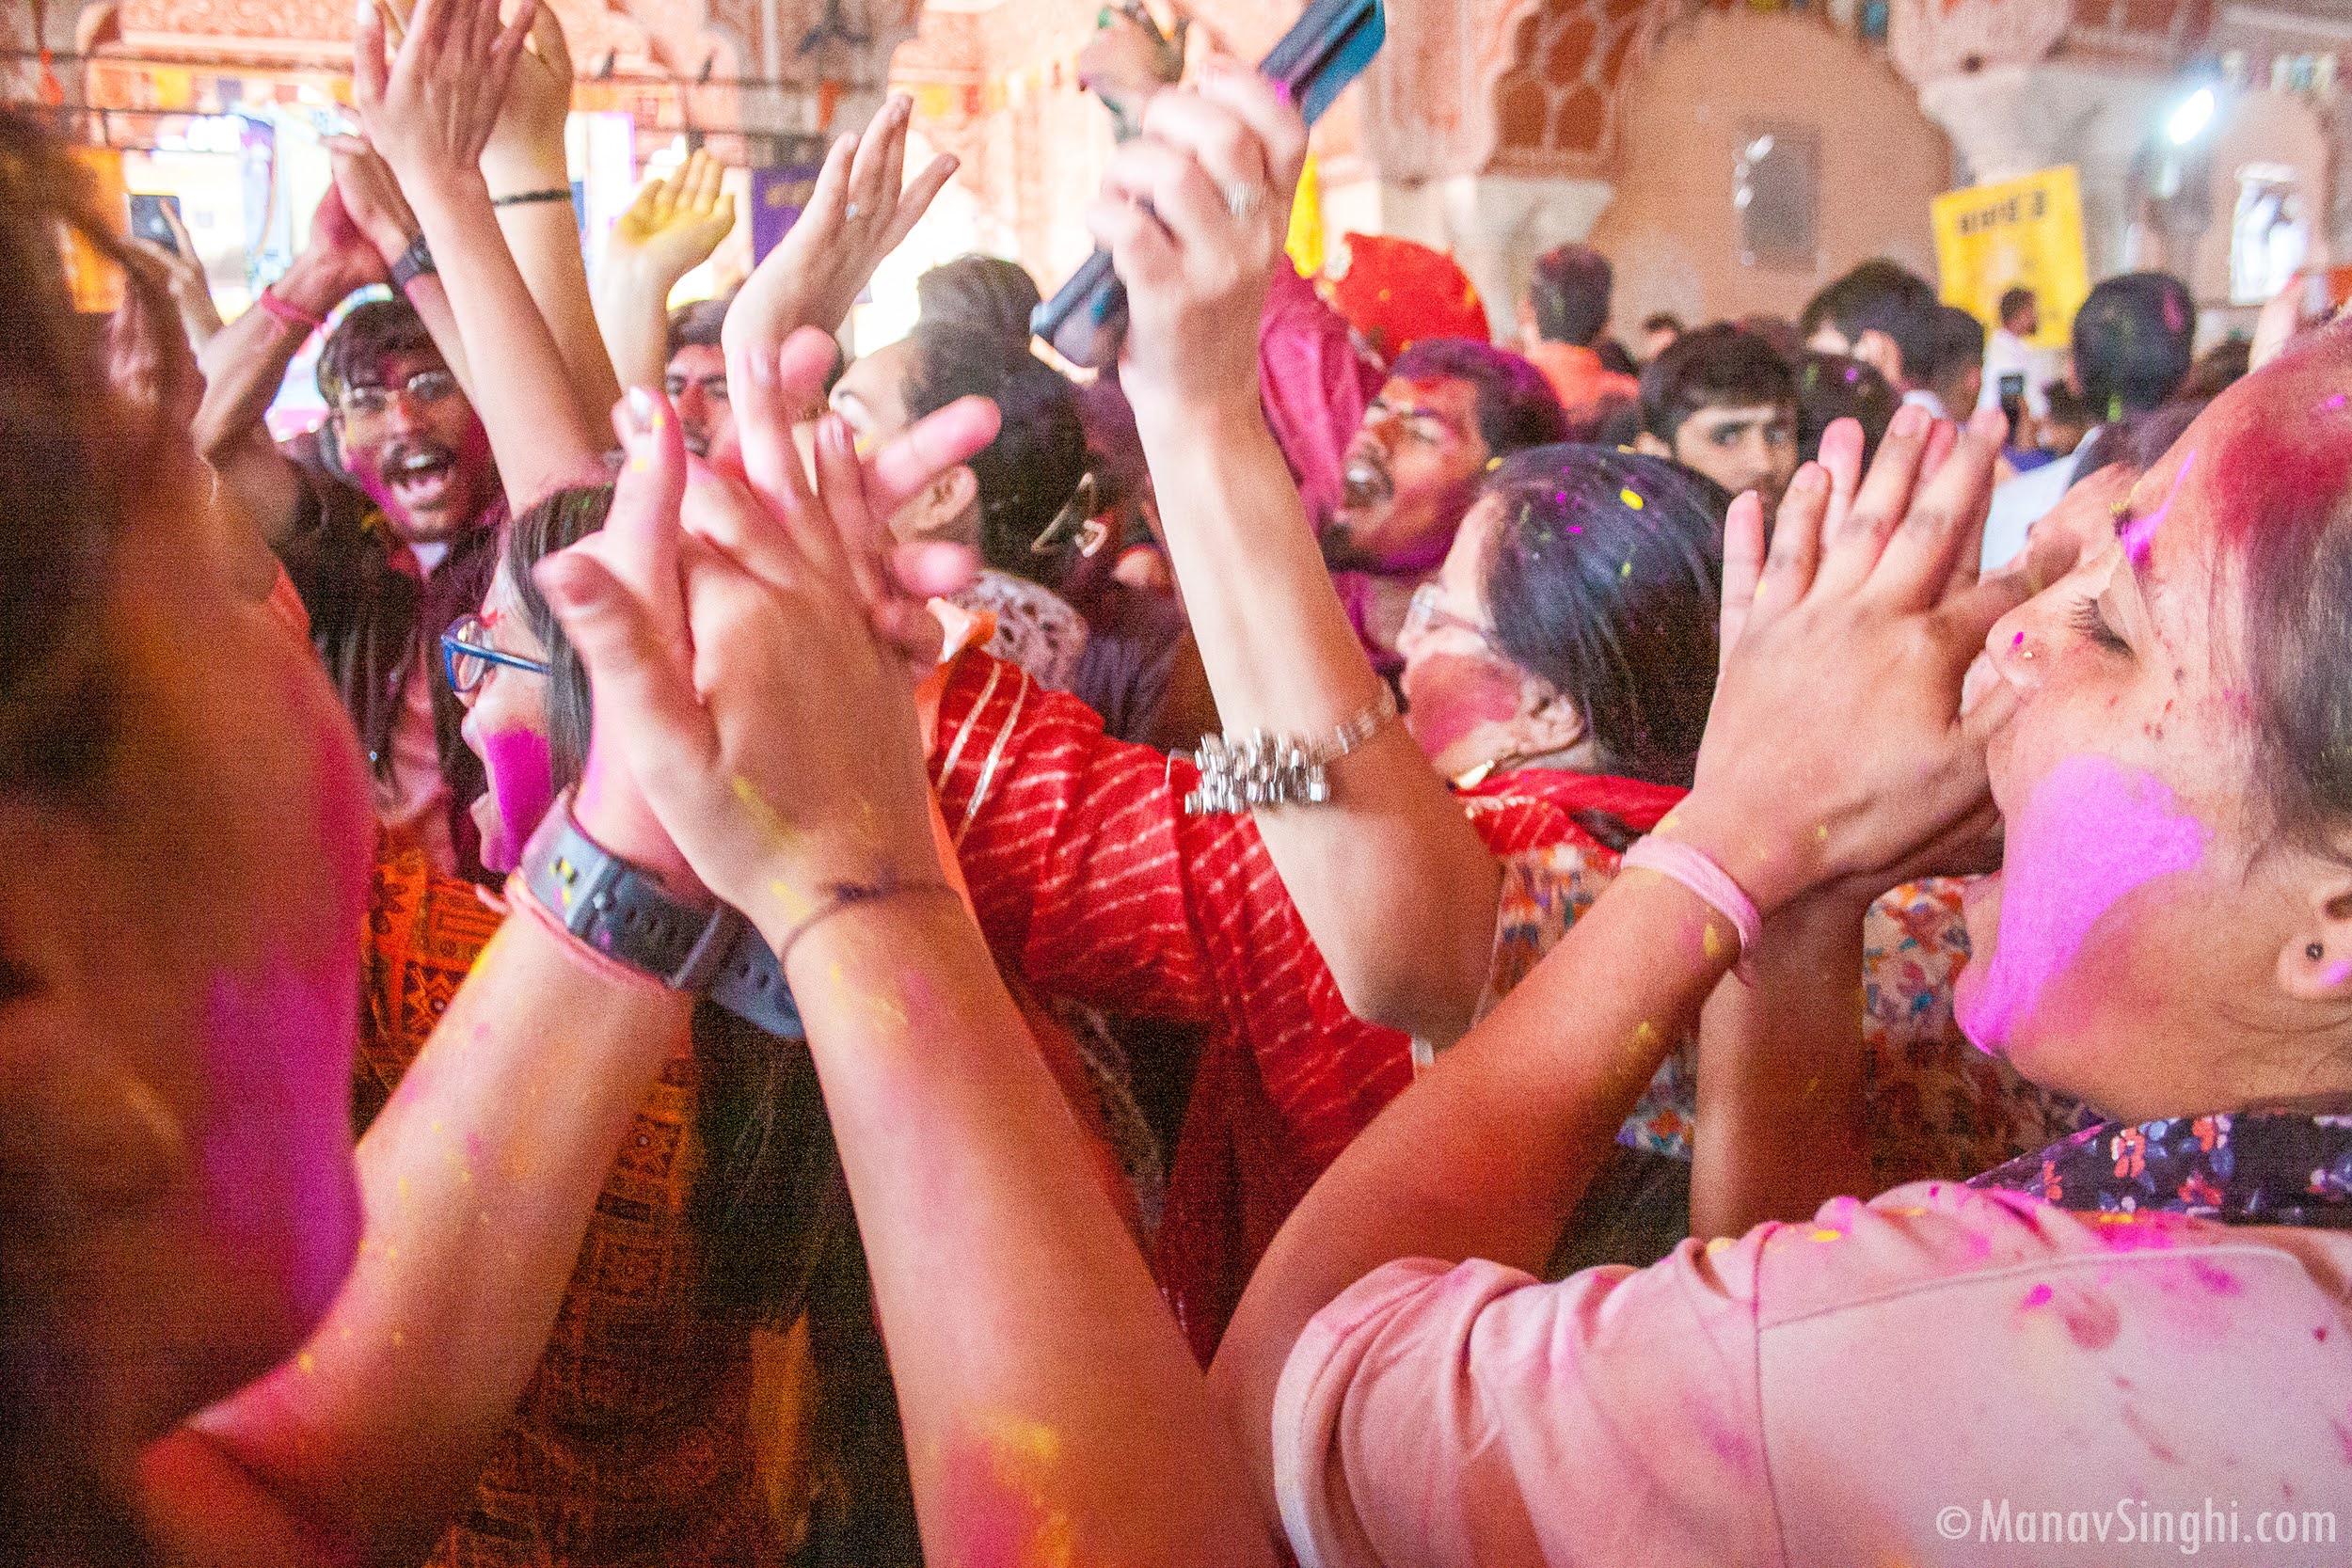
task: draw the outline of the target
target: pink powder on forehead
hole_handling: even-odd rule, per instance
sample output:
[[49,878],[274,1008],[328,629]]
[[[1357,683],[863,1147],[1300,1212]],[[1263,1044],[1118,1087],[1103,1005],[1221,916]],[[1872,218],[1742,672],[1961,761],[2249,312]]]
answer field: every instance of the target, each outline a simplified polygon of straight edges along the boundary
[[498,819],[496,841],[482,844],[482,860],[489,870],[502,874],[515,870],[522,848],[552,803],[553,790],[550,752],[546,738],[532,730],[515,728],[485,736],[483,741],[484,759]]
[[2073,965],[2096,924],[2124,895],[2160,876],[2198,866],[2211,832],[2195,816],[2174,810],[2172,792],[2152,775],[2122,767],[2105,756],[2078,755],[2062,760],[2034,790],[2023,812],[2009,823],[1995,949],[1981,985],[1961,990],[1955,1009],[1963,1032],[1981,1049],[1996,1053],[2037,1007],[2047,986]]

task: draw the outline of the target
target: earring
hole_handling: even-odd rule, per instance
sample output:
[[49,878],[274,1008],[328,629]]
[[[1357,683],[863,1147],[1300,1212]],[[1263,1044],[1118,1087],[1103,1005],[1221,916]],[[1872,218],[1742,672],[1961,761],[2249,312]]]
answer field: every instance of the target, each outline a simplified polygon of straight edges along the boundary
[[2317,942],[2307,944],[2306,955],[2309,959],[2316,961],[2323,958],[2325,950],[2323,944]]

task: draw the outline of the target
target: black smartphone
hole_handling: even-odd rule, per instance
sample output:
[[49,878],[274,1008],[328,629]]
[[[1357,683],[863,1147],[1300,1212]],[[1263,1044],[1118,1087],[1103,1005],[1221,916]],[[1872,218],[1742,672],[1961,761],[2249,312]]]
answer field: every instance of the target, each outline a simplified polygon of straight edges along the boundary
[[180,199],[176,196],[133,193],[128,196],[130,232],[136,237],[151,241],[178,255],[179,246],[172,220],[182,217]]
[[[1385,14],[1379,0],[1314,0],[1260,64],[1261,74],[1282,85],[1310,126],[1370,63],[1385,41]],[[1115,364],[1127,322],[1125,294],[1107,252],[1097,249],[1055,294],[1033,310],[1030,329],[1073,363],[1099,370]]]
[[2024,372],[2005,372],[2000,374],[1998,382],[1998,395],[2000,404],[2013,433],[2018,429],[2026,406],[2026,379]]

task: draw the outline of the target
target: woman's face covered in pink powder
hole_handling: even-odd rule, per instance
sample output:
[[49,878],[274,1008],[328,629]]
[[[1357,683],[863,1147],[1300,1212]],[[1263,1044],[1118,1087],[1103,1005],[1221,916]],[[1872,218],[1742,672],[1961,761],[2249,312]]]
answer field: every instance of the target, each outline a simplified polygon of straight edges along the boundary
[[[469,709],[461,733],[485,766],[489,789],[471,807],[481,840],[483,863],[493,872],[511,872],[518,863],[523,847],[553,800],[547,675],[491,664],[474,690],[462,697]],[[548,651],[533,635],[501,562],[480,612],[485,632],[499,650],[544,661]]]
[[[1973,956],[1958,985],[1955,1012],[1968,1037],[2040,1083],[2134,1118],[2238,1107],[2308,1077],[2326,1022],[2294,973],[2321,929],[2326,880],[2342,869],[2277,842],[2255,772],[2256,707],[2246,661],[2241,531],[2262,528],[2261,496],[2286,465],[2301,483],[2343,486],[2352,475],[2352,417],[2327,404],[2324,371],[2340,370],[2340,353],[2317,368],[2291,361],[2246,380],[2215,403],[2133,487],[2107,537],[2064,577],[1995,625],[1985,652],[1993,673],[1970,718],[1986,734],[1991,787],[2005,818],[2005,872],[1979,884],[1967,905]],[[2107,501],[2089,486],[2070,505]]]

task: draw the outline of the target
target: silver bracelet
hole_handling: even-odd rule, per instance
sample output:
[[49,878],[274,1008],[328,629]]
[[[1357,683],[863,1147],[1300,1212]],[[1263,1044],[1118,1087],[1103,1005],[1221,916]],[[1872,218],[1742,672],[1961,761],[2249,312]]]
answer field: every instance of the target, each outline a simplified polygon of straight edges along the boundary
[[1259,730],[1238,739],[1229,736],[1206,736],[1192,758],[1200,773],[1197,786],[1183,801],[1187,815],[1234,814],[1270,806],[1325,804],[1330,798],[1327,766],[1354,752],[1400,713],[1393,691],[1384,683],[1377,700],[1336,726],[1323,743],[1296,736],[1276,736]]

